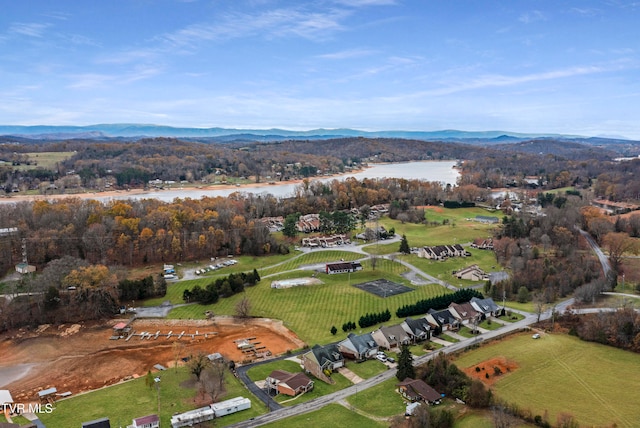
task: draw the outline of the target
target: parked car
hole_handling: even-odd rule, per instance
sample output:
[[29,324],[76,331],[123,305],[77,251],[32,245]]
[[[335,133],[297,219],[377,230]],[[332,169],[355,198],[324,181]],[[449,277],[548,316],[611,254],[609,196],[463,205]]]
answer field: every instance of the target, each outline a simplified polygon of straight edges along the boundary
[[392,357],[387,357],[387,361],[390,363],[395,363],[395,359]]
[[538,339],[540,338],[540,334],[536,333],[537,334],[533,334],[532,337],[534,339]]
[[383,354],[383,355],[378,354],[377,356],[376,354],[376,359],[381,362],[383,362],[383,363],[387,361],[387,357]]

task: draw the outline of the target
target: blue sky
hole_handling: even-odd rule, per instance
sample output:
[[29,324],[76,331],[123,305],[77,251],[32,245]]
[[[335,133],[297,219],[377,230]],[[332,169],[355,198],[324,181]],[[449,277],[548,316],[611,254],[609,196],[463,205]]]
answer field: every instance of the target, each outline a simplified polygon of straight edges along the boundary
[[473,1],[399,0],[331,0],[301,1],[253,0],[32,0],[24,1],[0,0],[0,125],[86,125],[100,123],[150,123],[170,126],[309,129],[346,127],[365,130],[484,130],[614,136],[640,139],[640,2],[619,0],[590,1],[536,0]]

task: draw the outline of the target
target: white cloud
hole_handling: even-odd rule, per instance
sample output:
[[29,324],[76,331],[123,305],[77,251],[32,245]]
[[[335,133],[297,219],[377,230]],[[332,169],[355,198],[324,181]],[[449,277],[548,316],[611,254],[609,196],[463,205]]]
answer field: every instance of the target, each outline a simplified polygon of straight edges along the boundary
[[540,11],[536,10],[528,12],[525,12],[517,19],[521,22],[528,24],[535,22],[542,21],[546,21],[547,19],[545,15]]
[[35,37],[39,38],[43,37],[45,31],[49,26],[49,24],[33,23],[12,23],[9,28],[9,32],[12,33],[23,35],[31,37]]
[[368,49],[351,49],[319,55],[318,54],[317,58],[331,60],[340,60],[360,57],[364,57],[372,55],[377,53],[377,51]]

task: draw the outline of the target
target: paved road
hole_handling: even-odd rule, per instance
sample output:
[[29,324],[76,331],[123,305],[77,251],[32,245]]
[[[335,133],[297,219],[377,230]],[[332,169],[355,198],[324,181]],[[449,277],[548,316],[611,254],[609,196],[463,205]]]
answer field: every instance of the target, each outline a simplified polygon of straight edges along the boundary
[[[395,376],[396,370],[391,369],[372,378],[367,379],[360,383],[328,395],[323,396],[308,402],[289,407],[285,407],[234,425],[231,427],[246,428],[255,427],[275,422],[281,419],[314,411],[319,409],[328,404],[335,403],[376,385]],[[440,352],[449,353],[456,352],[485,340],[496,338],[519,330],[528,328],[531,324],[536,323],[537,315],[528,313],[524,319],[497,329],[485,333],[478,337],[470,338],[460,342],[452,344],[438,351],[414,358],[414,365],[420,365],[425,363]],[[542,313],[541,321],[551,318],[553,309],[558,313],[562,313],[573,303],[573,299],[569,299]]]
[[597,256],[602,266],[603,271],[605,278],[608,278],[612,271],[611,266],[607,257],[602,251],[596,242],[591,236],[590,234],[580,228],[579,231],[585,239]]

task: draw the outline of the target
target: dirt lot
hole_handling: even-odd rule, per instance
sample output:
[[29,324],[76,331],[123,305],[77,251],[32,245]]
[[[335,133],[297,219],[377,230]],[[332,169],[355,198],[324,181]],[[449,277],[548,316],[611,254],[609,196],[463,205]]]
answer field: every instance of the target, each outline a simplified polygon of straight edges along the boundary
[[[494,384],[499,379],[507,375],[511,372],[515,371],[518,367],[516,363],[508,360],[504,357],[497,357],[482,362],[463,371],[470,377],[481,380],[484,384],[489,386]],[[475,370],[477,366],[481,370],[479,371]],[[499,370],[499,374],[495,373],[497,368]]]
[[[80,325],[44,326],[32,331],[21,330],[10,335],[0,336],[0,388],[10,390],[16,402],[33,400],[39,390],[54,387],[60,392],[70,391],[75,394],[118,382],[125,378],[143,375],[156,364],[172,367],[177,356],[181,358],[202,351],[208,354],[218,352],[228,359],[241,362],[248,357],[238,349],[234,340],[253,338],[252,342],[258,342],[274,355],[302,347],[304,343],[278,321],[263,319],[242,320],[217,317],[213,320],[191,321],[173,320],[136,320],[132,325],[137,333],[161,331],[158,338],[142,339],[137,335],[128,340],[109,340],[113,333],[111,327],[120,320],[114,320],[106,324]],[[186,332],[182,338],[166,337],[171,330],[175,334]],[[214,335],[208,334],[206,339],[202,333],[218,332]],[[189,335],[197,332],[202,335],[194,337]]]

